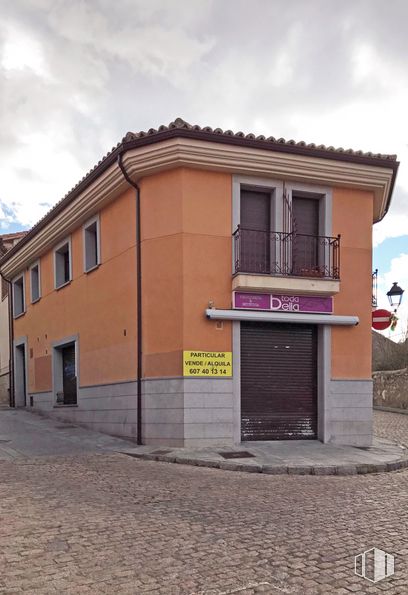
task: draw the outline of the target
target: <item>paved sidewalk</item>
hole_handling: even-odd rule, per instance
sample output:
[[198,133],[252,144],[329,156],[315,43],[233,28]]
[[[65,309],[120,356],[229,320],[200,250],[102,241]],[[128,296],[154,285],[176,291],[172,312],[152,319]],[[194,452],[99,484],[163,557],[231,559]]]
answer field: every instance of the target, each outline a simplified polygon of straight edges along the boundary
[[[264,473],[268,474],[335,475],[349,475],[391,471],[408,467],[408,415],[374,410],[374,432],[375,436],[372,447],[368,449],[324,444],[318,441],[305,441],[248,442],[235,447],[227,448],[178,449],[153,447],[142,447],[130,448],[123,451],[137,458],[216,468],[228,470]],[[233,459],[225,459],[221,453],[232,452]],[[238,457],[240,452],[246,453],[243,458]]]
[[164,448],[149,446],[131,447],[121,451],[126,454],[141,459],[206,467],[217,468],[224,470],[252,472],[272,474],[350,475],[391,471],[408,467],[408,450],[393,442],[385,439],[375,439],[372,448],[362,448],[326,444],[316,441],[295,441],[249,442],[230,447],[196,448]]
[[[404,418],[404,428],[400,428],[398,444],[385,438],[376,438],[372,447],[368,449],[323,444],[318,441],[294,441],[250,442],[231,447],[201,448],[196,449],[146,446],[137,446],[133,442],[92,431],[72,424],[46,418],[24,410],[0,410],[0,460],[9,460],[37,456],[119,452],[128,454],[137,458],[239,471],[278,474],[348,475],[397,470],[408,466],[408,449],[403,446],[408,443],[408,416],[397,415],[392,427],[402,423],[399,418]],[[386,436],[395,437],[388,418],[384,418],[378,428],[378,432]],[[397,414],[381,413],[380,416],[393,416]]]
[[97,453],[117,451],[128,448],[134,443],[103,434],[64,422],[50,419],[21,409],[0,409],[0,460],[9,460],[34,456],[59,455],[77,454],[93,452]]

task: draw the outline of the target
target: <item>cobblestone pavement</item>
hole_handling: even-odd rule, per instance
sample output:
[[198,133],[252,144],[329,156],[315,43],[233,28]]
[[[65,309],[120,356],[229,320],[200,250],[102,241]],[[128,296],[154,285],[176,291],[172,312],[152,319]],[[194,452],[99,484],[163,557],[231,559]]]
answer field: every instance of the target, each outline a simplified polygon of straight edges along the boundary
[[374,432],[377,436],[397,441],[400,444],[408,448],[408,414],[403,414],[374,410]]
[[[0,462],[0,593],[54,593],[214,595],[267,593],[290,594],[408,593],[408,505],[408,471],[345,477],[267,476],[137,460],[124,454],[105,453],[20,459]],[[354,555],[375,546],[396,556],[395,575],[374,585],[354,574]]]

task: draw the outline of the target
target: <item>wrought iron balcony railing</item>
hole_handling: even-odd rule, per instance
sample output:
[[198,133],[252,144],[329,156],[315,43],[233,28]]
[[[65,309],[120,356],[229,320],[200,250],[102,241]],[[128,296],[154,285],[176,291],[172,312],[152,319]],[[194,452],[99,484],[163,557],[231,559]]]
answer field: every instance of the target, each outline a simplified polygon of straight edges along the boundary
[[336,279],[340,279],[340,237],[315,236],[303,234],[280,232],[263,231],[244,229],[239,226],[233,235],[235,269],[235,273],[251,273],[281,276],[291,276]]

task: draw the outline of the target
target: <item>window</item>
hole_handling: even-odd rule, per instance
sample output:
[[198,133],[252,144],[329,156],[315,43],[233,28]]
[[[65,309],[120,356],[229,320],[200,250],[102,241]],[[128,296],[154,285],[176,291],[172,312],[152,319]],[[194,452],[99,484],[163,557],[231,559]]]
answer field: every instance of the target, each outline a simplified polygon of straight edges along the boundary
[[25,312],[25,289],[24,274],[23,274],[17,278],[13,281],[13,308],[14,318],[15,318],[21,315]]
[[84,269],[86,273],[96,268],[100,263],[100,242],[99,221],[99,217],[95,217],[86,224],[84,225],[83,230],[84,252]]
[[330,237],[331,229],[331,189],[326,187],[243,176],[233,176],[233,273],[240,273],[285,276],[317,277],[339,279],[339,268],[340,242],[339,237]]
[[273,210],[273,193],[270,191],[263,191],[256,189],[243,189],[241,190],[240,211],[240,262],[243,270],[247,269],[257,273],[269,273],[271,269],[271,261],[273,261],[273,249],[272,238],[273,226],[271,221]]
[[31,302],[34,303],[40,299],[41,295],[40,272],[40,266],[38,262],[31,266],[30,271],[30,276],[31,298]]
[[294,233],[292,244],[292,274],[303,276],[323,276],[323,271],[319,265],[324,263],[322,261],[324,254],[324,244],[319,236],[319,223],[320,201],[318,197],[303,195],[298,196],[292,193],[292,230]]
[[71,245],[70,238],[61,244],[56,248],[54,253],[55,271],[55,288],[59,288],[65,285],[71,281],[72,277],[71,254]]

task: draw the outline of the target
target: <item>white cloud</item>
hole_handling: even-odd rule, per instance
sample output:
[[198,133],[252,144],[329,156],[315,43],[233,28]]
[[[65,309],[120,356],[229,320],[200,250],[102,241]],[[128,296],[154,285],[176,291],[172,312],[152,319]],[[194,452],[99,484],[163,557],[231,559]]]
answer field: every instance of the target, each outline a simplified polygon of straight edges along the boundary
[[[33,223],[44,212],[43,202],[55,203],[129,130],[147,129],[181,116],[192,122],[281,137],[382,152],[397,152],[402,161],[398,192],[408,190],[408,122],[405,116],[408,99],[408,73],[405,62],[408,46],[404,25],[408,12],[406,3],[398,3],[392,10],[379,0],[343,1],[333,10],[326,0],[276,0],[192,1],[182,0],[123,0],[113,4],[107,0],[84,2],[80,0],[24,0],[4,4],[0,29],[0,152],[2,164],[2,197],[6,204],[17,204],[17,215],[24,225]],[[397,206],[375,230],[375,242],[406,233],[408,216],[398,198]]]
[[408,211],[407,214],[387,214],[385,218],[379,223],[374,226],[373,231],[373,246],[375,247],[379,246],[382,242],[388,238],[394,238],[408,235]]
[[2,67],[7,71],[30,69],[36,74],[43,77],[48,75],[48,71],[43,51],[40,43],[24,31],[16,27],[9,26],[4,33],[5,39],[0,62]]
[[[17,218],[24,227],[34,224],[45,212],[44,203],[55,204],[128,130],[143,127],[141,115],[150,109],[151,99],[145,90],[151,85],[156,86],[155,101],[168,110],[166,99],[160,88],[164,81],[174,88],[188,86],[188,81],[198,70],[198,66],[215,44],[210,33],[204,32],[196,35],[193,28],[209,11],[213,2],[203,2],[202,11],[193,10],[182,1],[178,5],[187,9],[181,14],[164,2],[144,3],[124,0],[112,10],[112,5],[100,0],[92,4],[80,2],[49,2],[45,0],[23,0],[21,4],[10,5],[0,28],[0,152],[2,160],[2,196],[6,204],[14,204]],[[149,127],[158,123],[155,116],[147,119]],[[182,111],[178,109],[163,121],[172,119]]]
[[379,246],[382,242],[388,238],[393,238],[408,235],[408,191],[398,184],[397,184],[393,194],[393,198],[390,210],[382,221],[375,225],[373,229],[373,243],[374,247]]
[[360,83],[376,74],[375,55],[374,47],[366,44],[362,44],[356,48],[356,50],[352,60],[354,68],[353,69],[353,78],[356,82]]
[[12,223],[16,222],[17,217],[13,209],[6,205],[0,200],[0,231],[4,231],[8,229]]
[[183,27],[183,20],[169,28],[160,23],[151,23],[135,24],[132,14],[128,20],[122,19],[120,28],[114,26],[114,19],[89,5],[72,3],[68,5],[55,4],[49,16],[49,23],[57,33],[72,44],[78,44],[87,50],[83,57],[85,62],[96,55],[102,63],[116,59],[123,61],[130,70],[153,76],[165,77],[172,82],[181,82],[185,77],[185,70],[201,60],[206,53],[213,48],[214,42],[209,35],[205,35],[200,39],[187,32]]

